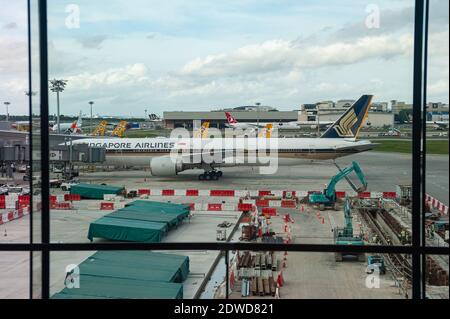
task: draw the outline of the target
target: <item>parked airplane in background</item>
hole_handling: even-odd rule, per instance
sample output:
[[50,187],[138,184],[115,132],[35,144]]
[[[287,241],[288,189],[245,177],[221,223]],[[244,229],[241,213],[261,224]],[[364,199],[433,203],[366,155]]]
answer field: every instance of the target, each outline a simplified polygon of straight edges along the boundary
[[431,126],[439,130],[445,130],[449,128],[449,121],[426,121],[426,124],[429,126]]
[[196,138],[206,138],[208,137],[208,133],[210,125],[210,122],[206,121],[204,122],[203,122],[200,128],[195,132],[193,132],[193,137]]
[[[79,116],[77,120],[71,123],[60,123],[60,133],[63,134],[81,134],[82,132],[81,128],[82,126],[82,113],[80,110]],[[56,122],[50,129],[54,132],[58,132],[58,126]]]
[[297,129],[303,127],[310,127],[314,129],[318,125],[321,127],[326,127],[331,125],[334,121],[321,121],[317,122],[311,121],[301,121],[279,122],[266,123],[262,122],[258,123],[252,122],[243,122],[239,123],[229,112],[225,112],[226,118],[227,118],[227,122],[226,126],[230,128],[245,129],[253,129],[264,128],[269,124],[278,129]]
[[[227,159],[234,157],[239,150],[233,146],[226,146],[220,150],[214,149],[221,158],[209,163],[202,159],[211,154],[211,150],[198,149],[185,140],[166,138],[161,138],[140,138],[82,139],[73,141],[74,144],[87,144],[91,146],[102,147],[106,148],[106,163],[114,165],[139,166],[149,166],[153,176],[174,176],[183,171],[191,169],[203,169],[204,173],[198,176],[199,180],[216,180],[223,175],[217,168],[237,166],[263,166],[267,164],[267,157],[261,161],[251,162],[244,156],[244,162],[231,161]],[[329,160],[374,149],[374,144],[367,140],[355,140],[366,117],[372,99],[372,95],[363,95],[340,117],[326,130],[320,138],[277,138],[276,154],[268,154],[269,160],[271,156],[275,156],[279,165],[293,165],[301,163],[305,159]],[[201,160],[195,163],[190,159],[194,156],[200,156]],[[221,139],[214,138],[207,141],[214,140],[220,143]],[[250,149],[246,148],[242,151],[247,154]]]

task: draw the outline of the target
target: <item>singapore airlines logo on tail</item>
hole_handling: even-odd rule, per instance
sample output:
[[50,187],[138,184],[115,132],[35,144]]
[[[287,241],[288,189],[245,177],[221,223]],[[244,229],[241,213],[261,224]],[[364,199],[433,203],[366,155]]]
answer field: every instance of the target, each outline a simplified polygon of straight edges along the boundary
[[353,125],[358,121],[357,115],[356,115],[354,110],[352,109],[351,108],[350,112],[341,118],[341,119],[334,128],[337,134],[341,137],[354,137],[354,134],[351,129],[352,129]]

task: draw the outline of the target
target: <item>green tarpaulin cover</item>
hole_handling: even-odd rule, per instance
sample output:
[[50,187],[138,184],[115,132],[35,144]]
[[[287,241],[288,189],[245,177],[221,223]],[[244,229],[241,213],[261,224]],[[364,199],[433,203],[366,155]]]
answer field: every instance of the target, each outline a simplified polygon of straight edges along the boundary
[[135,267],[146,269],[167,270],[177,275],[172,278],[176,282],[180,282],[185,280],[189,272],[189,258],[186,256],[178,255],[167,253],[161,253],[145,251],[99,251],[88,259],[94,259],[99,262],[114,263],[121,266],[126,266],[131,264]]
[[177,226],[180,222],[178,215],[174,214],[166,214],[155,211],[150,211],[142,212],[144,211],[135,210],[131,207],[126,207],[128,208],[120,209],[105,216],[112,218],[119,218],[126,219],[147,221],[163,223],[167,223],[170,228]]
[[[169,282],[140,280],[117,278],[92,276],[90,275],[80,275],[80,288],[64,288],[59,294],[59,298],[62,295],[69,295],[74,294],[80,297],[92,298],[96,297],[101,298],[121,298],[144,299],[182,299],[183,295],[183,289],[182,284]],[[126,271],[125,267],[122,271]]]
[[66,288],[51,297],[55,299],[81,299],[104,298],[158,298],[171,299],[183,297],[183,289],[180,283],[186,279],[189,272],[189,258],[185,256],[166,253],[158,253],[146,251],[99,251],[88,258],[79,265],[80,275],[80,288]]
[[72,185],[70,189],[70,194],[79,194],[82,198],[93,199],[98,199],[103,200],[105,194],[120,194],[124,192],[124,187],[105,185],[89,184],[79,183],[81,184]]
[[93,238],[101,238],[118,241],[149,242],[160,242],[163,236],[167,232],[168,228],[167,223],[148,222],[148,221],[126,219],[103,217],[89,224],[88,239],[93,241]]
[[131,208],[135,210],[146,211],[158,211],[164,214],[176,214],[180,220],[188,217],[190,210],[189,205],[183,204],[166,203],[162,202],[156,202],[140,200],[135,201],[130,203],[125,206],[125,208]]

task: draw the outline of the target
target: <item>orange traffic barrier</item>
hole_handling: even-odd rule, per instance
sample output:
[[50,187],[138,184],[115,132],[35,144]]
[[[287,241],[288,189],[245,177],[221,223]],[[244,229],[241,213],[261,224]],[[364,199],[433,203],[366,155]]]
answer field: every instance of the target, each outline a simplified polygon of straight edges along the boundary
[[239,203],[238,206],[238,211],[252,211],[253,209],[253,205],[249,203]]
[[262,210],[262,214],[266,216],[276,216],[277,212],[277,209],[274,207],[263,207]]
[[187,190],[186,191],[186,196],[197,196],[199,195],[199,191],[195,189],[189,189]]
[[295,208],[296,204],[295,200],[282,200],[281,203],[281,207],[286,208]]
[[151,191],[150,193],[150,189],[138,189],[138,195],[150,195]]
[[102,202],[100,206],[100,209],[103,210],[114,210],[114,203],[108,202]]
[[212,204],[214,203],[208,203],[208,209],[206,210],[211,211],[222,211],[222,204],[216,204],[218,203]]
[[162,196],[174,196],[175,194],[175,190],[171,189],[165,189],[163,190],[162,191]]

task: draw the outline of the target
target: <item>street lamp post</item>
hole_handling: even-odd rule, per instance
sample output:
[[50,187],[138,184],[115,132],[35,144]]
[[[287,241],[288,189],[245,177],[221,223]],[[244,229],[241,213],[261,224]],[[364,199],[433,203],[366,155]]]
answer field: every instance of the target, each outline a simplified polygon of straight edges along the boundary
[[4,104],[6,107],[6,121],[9,122],[9,105],[12,103],[8,102],[4,102]]
[[257,109],[257,127],[259,127],[259,122],[260,112],[259,114],[260,110],[260,105],[262,104],[258,102],[256,103]]
[[93,128],[92,126],[93,112],[93,106],[94,102],[92,101],[87,102],[89,103],[90,107],[90,130],[89,130],[92,135]]
[[318,106],[317,111],[317,116],[316,114],[317,122],[317,137],[320,137],[320,106]]
[[65,87],[67,83],[67,80],[60,80],[54,79],[49,81],[50,83],[50,89],[52,92],[56,92],[57,96],[57,132],[59,135],[60,131],[60,102],[59,93],[64,91]]

